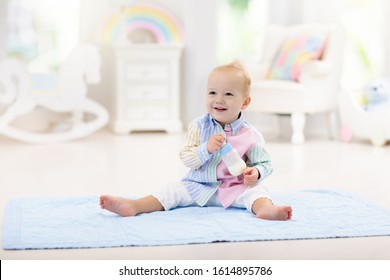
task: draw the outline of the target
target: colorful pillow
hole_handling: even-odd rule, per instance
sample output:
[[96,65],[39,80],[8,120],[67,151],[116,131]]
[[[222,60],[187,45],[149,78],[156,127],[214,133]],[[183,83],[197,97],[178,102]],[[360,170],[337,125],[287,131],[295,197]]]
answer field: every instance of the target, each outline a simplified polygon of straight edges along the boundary
[[327,32],[323,31],[308,31],[303,34],[297,35],[288,39],[284,42],[268,75],[268,79],[281,79],[298,81],[300,76],[302,65],[310,60],[320,59],[322,55],[326,42],[327,36]]

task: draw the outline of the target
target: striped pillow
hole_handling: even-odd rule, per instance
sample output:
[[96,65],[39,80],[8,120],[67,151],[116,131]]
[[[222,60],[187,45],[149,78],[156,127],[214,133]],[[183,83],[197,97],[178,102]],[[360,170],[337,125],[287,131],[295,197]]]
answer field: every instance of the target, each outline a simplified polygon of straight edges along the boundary
[[268,74],[268,79],[278,79],[298,81],[300,76],[301,70],[303,65],[310,60],[321,59],[322,54],[327,40],[327,32],[323,31],[308,31],[308,32],[288,38],[283,44]]

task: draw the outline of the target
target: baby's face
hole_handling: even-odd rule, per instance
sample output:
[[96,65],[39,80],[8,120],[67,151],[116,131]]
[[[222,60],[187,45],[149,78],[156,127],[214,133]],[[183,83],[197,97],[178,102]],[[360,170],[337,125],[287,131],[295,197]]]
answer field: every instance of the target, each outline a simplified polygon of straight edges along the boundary
[[241,110],[246,108],[250,101],[250,97],[246,97],[245,94],[244,82],[240,74],[232,71],[218,71],[218,70],[211,73],[208,80],[207,93],[207,100],[206,102],[207,110],[215,120],[219,122],[223,127],[227,124],[231,123],[237,119]]

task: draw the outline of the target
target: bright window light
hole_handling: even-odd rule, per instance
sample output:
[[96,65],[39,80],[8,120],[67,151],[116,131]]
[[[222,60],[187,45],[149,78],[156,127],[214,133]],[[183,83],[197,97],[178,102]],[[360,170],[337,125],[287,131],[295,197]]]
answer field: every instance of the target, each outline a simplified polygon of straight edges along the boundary
[[80,5],[80,1],[74,0],[61,1],[57,0],[9,0],[7,8],[7,54],[20,57],[28,62],[28,69],[32,72],[52,72],[58,70],[59,66],[70,52],[79,42]]
[[268,19],[267,15],[268,11],[268,0],[219,0],[218,7],[217,58],[218,64],[228,63],[235,59],[246,60],[257,60],[261,57],[261,53],[263,42],[263,36]]
[[342,15],[342,23],[346,30],[346,44],[343,74],[343,86],[357,89],[362,87],[371,80],[384,76],[386,69],[386,36],[389,35],[385,32],[386,20],[386,4],[384,0],[343,0],[344,7]]

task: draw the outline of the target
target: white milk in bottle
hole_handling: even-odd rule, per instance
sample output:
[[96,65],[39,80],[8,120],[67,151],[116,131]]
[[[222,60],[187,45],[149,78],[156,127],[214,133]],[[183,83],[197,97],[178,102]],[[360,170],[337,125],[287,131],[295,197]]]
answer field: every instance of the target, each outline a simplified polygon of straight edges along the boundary
[[247,168],[246,164],[242,159],[238,153],[233,147],[232,145],[228,143],[223,146],[220,151],[220,154],[223,161],[226,165],[228,169],[230,174],[234,176],[238,176],[242,174],[245,169]]

